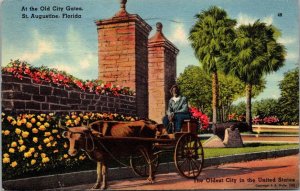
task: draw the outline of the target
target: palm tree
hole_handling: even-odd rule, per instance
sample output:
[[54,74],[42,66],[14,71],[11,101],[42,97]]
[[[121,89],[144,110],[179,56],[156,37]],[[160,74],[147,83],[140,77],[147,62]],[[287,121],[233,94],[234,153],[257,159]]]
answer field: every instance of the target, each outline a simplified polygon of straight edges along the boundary
[[236,21],[229,18],[227,15],[226,11],[220,8],[214,6],[203,12],[194,16],[197,20],[195,24],[190,31],[189,41],[191,41],[191,45],[194,50],[195,55],[202,65],[205,71],[212,75],[212,99],[213,119],[213,123],[217,123],[217,109],[219,100],[218,95],[219,95],[218,88],[218,79],[217,70],[218,72],[219,59],[223,52],[229,51],[230,44],[233,40],[234,36],[234,26],[236,25]]
[[267,26],[266,24],[261,22],[258,20],[253,24],[245,25],[241,25],[236,31],[237,36],[233,43],[232,51],[225,55],[227,56],[221,58],[223,65],[223,70],[226,74],[231,73],[237,77],[246,84],[246,121],[252,130],[251,104],[252,90],[253,85],[259,84],[264,75],[274,72],[284,65],[285,55],[286,54],[285,47],[276,41],[278,31],[275,27],[271,25]]

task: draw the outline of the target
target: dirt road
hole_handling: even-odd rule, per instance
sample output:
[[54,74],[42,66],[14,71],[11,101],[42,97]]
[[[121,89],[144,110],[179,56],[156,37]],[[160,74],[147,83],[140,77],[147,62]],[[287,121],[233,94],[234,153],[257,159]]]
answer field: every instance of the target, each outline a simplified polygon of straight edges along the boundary
[[[184,190],[213,189],[279,189],[283,190],[294,189],[298,190],[299,186],[299,155],[294,155],[285,157],[271,159],[237,163],[227,164],[205,168],[202,172],[197,181],[187,179],[180,177],[177,173],[161,174],[157,175],[155,183],[151,184],[145,181],[145,179],[137,178],[125,180],[109,181],[109,189],[116,190],[173,190],[177,189]],[[93,185],[79,185],[81,186],[70,187],[67,189],[76,190],[81,190],[90,188]]]

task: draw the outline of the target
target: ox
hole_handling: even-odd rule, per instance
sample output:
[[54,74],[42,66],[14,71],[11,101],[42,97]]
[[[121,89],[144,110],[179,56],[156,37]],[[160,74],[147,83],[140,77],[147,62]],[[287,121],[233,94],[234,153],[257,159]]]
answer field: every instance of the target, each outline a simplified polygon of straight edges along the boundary
[[109,136],[114,137],[141,137],[154,138],[157,130],[156,125],[148,121],[140,120],[141,121],[129,122],[115,122],[97,121],[92,123],[87,126],[76,127],[70,128],[63,132],[63,137],[68,138],[70,146],[68,151],[69,155],[74,156],[78,153],[78,150],[82,150],[86,152],[89,158],[97,162],[97,180],[95,184],[91,189],[105,189],[107,186],[106,174],[107,170],[107,164],[109,160],[110,162],[112,156],[127,156],[133,153],[138,146],[142,146],[145,150],[145,155],[147,159],[149,167],[149,174],[148,181],[153,182],[154,178],[153,167],[151,162],[153,158],[152,149],[152,143],[143,141],[123,141],[120,138],[119,141],[106,139],[106,140],[100,138],[103,137]]

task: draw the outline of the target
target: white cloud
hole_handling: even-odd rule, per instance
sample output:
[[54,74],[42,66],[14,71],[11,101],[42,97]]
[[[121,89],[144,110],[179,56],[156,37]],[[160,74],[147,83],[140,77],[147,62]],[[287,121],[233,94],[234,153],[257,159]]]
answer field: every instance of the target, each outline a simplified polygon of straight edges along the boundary
[[189,44],[188,43],[188,36],[186,31],[185,28],[184,24],[180,23],[181,24],[177,23],[175,25],[174,23],[171,27],[172,32],[169,39],[170,39],[171,42],[176,43],[183,45]]
[[59,70],[60,71],[64,71],[68,73],[73,73],[77,71],[76,67],[71,67],[69,64],[57,62],[52,65],[49,65],[49,68],[54,68]]
[[25,60],[31,63],[38,60],[43,56],[47,54],[51,54],[55,52],[55,48],[53,37],[47,36],[48,37],[42,36],[40,35],[39,31],[35,29],[32,34],[33,34],[32,42],[31,40],[30,42],[32,45],[32,49],[30,50],[24,51],[26,52],[21,53],[20,59],[23,60]]
[[299,54],[296,52],[287,52],[286,60],[287,58],[287,60],[291,60],[297,62],[299,57]]
[[287,36],[285,37],[280,37],[278,40],[279,43],[286,45],[297,43],[297,39],[295,37]]
[[267,24],[268,25],[272,24],[273,22],[273,17],[272,15],[262,18],[260,18],[252,17],[248,15],[243,13],[239,13],[237,19],[237,27],[241,26],[239,25],[244,25],[253,24],[256,20],[261,19],[259,20]]
[[94,56],[91,54],[87,54],[89,55],[85,58],[79,61],[81,62],[79,63],[81,68],[84,69],[86,69],[90,67],[91,66],[91,62],[93,62]]

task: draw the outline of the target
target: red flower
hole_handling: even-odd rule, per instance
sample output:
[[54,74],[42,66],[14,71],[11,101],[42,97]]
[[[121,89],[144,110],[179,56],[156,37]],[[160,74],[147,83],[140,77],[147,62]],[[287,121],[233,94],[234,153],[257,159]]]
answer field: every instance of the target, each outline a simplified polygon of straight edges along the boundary
[[202,125],[203,130],[204,129],[208,128],[209,124],[209,120],[208,116],[204,114],[196,108],[192,107],[191,109],[190,107],[190,111],[191,113],[193,118],[199,119]]

